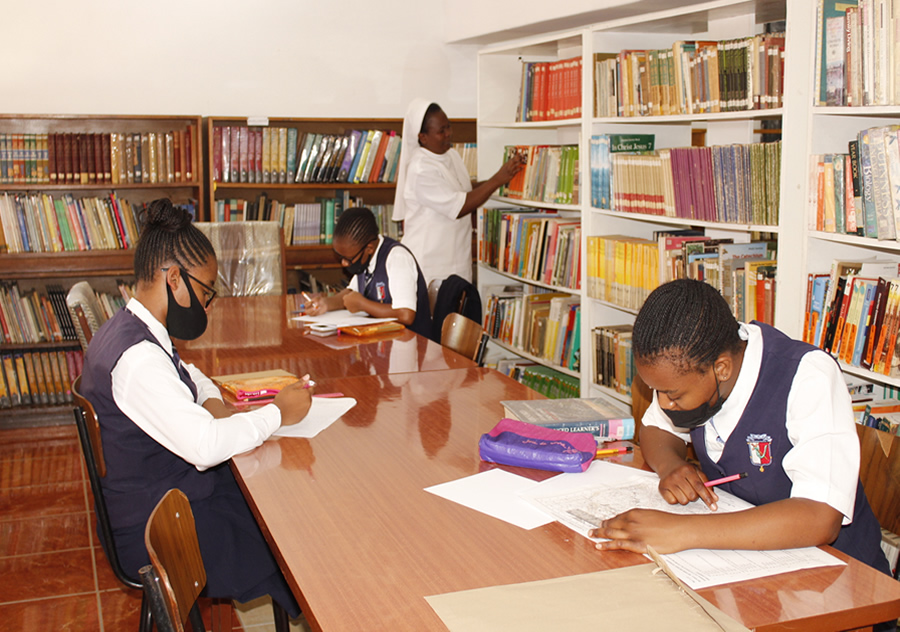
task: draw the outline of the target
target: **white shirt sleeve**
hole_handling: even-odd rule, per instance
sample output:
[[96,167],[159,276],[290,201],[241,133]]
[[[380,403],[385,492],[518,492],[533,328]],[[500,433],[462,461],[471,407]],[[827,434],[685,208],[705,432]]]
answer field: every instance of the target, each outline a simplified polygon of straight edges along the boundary
[[396,246],[389,253],[385,264],[392,304],[392,309],[409,309],[413,311],[417,311],[417,290],[418,272],[415,258],[407,249],[401,246]]
[[791,496],[805,498],[827,504],[844,514],[844,524],[848,524],[853,515],[859,471],[860,455],[850,396],[837,363],[823,351],[813,351],[806,354],[799,364],[787,402],[787,428],[789,438],[794,447],[784,456],[783,466],[792,483]]
[[181,380],[170,358],[162,348],[149,341],[143,341],[125,351],[111,373],[112,391],[115,403],[139,428],[165,448],[194,465],[201,471],[219,464],[238,454],[258,446],[280,426],[281,420],[280,410],[273,404],[218,420],[200,404],[211,397],[221,398],[213,382],[191,365],[185,365],[198,387],[198,397],[196,402],[189,388]]

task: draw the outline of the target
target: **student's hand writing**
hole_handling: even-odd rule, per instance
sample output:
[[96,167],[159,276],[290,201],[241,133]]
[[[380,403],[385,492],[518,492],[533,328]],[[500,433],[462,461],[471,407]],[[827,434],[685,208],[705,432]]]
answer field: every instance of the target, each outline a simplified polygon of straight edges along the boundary
[[712,488],[705,487],[706,477],[697,467],[686,462],[666,473],[660,472],[660,482],[658,488],[662,497],[670,504],[678,504],[685,505],[700,498],[713,512],[717,510],[718,497]]
[[304,310],[307,316],[315,316],[323,314],[329,310],[326,302],[321,294],[313,294],[309,296],[309,300],[305,303]]
[[311,404],[312,388],[305,388],[305,380],[301,380],[283,388],[274,398],[273,403],[281,410],[282,426],[294,425],[299,422],[306,416],[309,411]]
[[349,291],[343,298],[344,307],[351,312],[355,312],[366,311],[364,302],[366,299],[362,294],[356,291]]
[[692,546],[683,536],[689,527],[685,518],[691,517],[645,509],[633,509],[605,521],[599,527],[588,532],[591,537],[607,538],[607,540],[596,544],[597,550],[625,550],[640,554],[646,554],[648,544],[661,554],[676,552]]

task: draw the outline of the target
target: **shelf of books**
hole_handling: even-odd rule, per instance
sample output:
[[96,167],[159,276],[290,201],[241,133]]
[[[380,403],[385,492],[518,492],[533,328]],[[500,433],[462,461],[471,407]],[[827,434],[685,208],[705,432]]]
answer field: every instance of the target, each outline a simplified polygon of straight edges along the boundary
[[[336,220],[345,208],[365,205],[374,211],[384,234],[400,237],[401,226],[391,220],[403,119],[319,119],[244,117],[208,117],[207,124],[210,204],[209,217],[211,221],[257,220],[278,221],[283,230],[287,268],[338,267],[330,245]],[[474,120],[453,120],[453,126],[458,152],[471,163],[474,176]]]
[[132,268],[130,251],[137,239],[138,214],[146,202],[163,196],[188,207],[196,216],[204,206],[199,147],[200,116],[99,116],[2,114],[0,122],[0,278],[9,279],[55,276],[96,276],[128,273]]

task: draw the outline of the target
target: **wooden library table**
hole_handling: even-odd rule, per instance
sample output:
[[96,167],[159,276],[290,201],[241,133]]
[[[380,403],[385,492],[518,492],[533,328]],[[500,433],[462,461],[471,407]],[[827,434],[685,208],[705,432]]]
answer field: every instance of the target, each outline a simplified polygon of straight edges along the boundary
[[208,330],[197,340],[177,343],[181,358],[200,367],[207,376],[223,375],[273,369],[282,369],[300,376],[308,373],[315,381],[328,377],[399,373],[476,367],[474,362],[408,330],[372,337],[337,335],[323,338],[310,335],[300,322],[292,320],[293,299],[284,295],[234,298],[217,298],[211,305]]
[[[539,398],[535,392],[489,368],[462,369],[322,379],[317,389],[342,392],[357,399],[358,405],[312,440],[283,438],[269,441],[255,450],[232,459],[235,474],[310,624],[316,630],[441,630],[446,629],[423,597],[453,591],[574,575],[648,562],[644,557],[625,552],[599,553],[590,541],[555,522],[530,532],[426,492],[423,488],[468,476],[492,467],[478,459],[478,438],[503,416],[500,400]],[[900,584],[852,559],[847,566],[815,569],[701,590],[702,595],[753,630],[825,630],[853,629],[900,615]],[[541,480],[552,473],[511,468],[514,472]],[[641,466],[639,453],[615,458],[619,462]],[[598,612],[616,597],[597,595]]]

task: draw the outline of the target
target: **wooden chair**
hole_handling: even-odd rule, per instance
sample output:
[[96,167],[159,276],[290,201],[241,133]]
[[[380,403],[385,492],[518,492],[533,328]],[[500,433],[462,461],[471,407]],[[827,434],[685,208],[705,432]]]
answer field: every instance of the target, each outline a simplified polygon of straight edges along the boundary
[[[72,391],[76,406],[74,413],[76,424],[94,499],[97,524],[105,553],[115,576],[127,587],[140,590],[143,586],[139,580],[128,575],[120,563],[115,546],[110,520],[101,485],[101,479],[106,476],[106,468],[98,420],[92,405],[80,393],[80,375],[72,383]],[[140,623],[139,628],[140,632],[151,632],[151,615],[147,601],[143,598],[141,606]]]
[[867,426],[857,425],[857,432],[860,442],[860,479],[874,514],[882,528],[895,534],[900,534],[900,437]]
[[219,266],[216,286],[221,296],[279,295],[285,293],[285,264],[283,232],[276,221],[237,221],[233,222],[195,222],[196,226],[209,238],[216,252]]
[[441,344],[468,358],[472,359],[481,365],[488,335],[478,323],[458,313],[454,312],[447,315],[442,324]]
[[155,624],[160,632],[183,632],[189,619],[194,632],[204,632],[205,628],[197,604],[197,598],[206,584],[206,575],[200,551],[193,514],[187,497],[177,488],[168,491],[151,513],[145,531],[145,543],[152,563],[140,570],[145,598],[149,603]]

